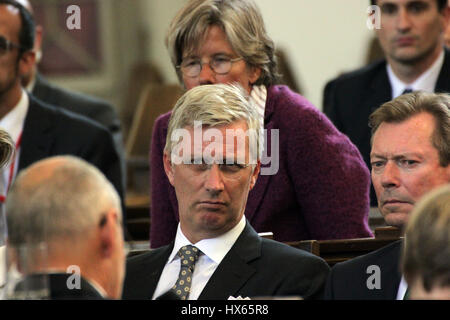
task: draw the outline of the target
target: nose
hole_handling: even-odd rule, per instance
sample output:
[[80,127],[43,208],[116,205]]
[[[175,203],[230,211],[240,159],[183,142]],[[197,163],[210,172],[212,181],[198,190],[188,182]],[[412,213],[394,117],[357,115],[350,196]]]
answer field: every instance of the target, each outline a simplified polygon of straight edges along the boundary
[[207,170],[206,175],[205,187],[207,191],[215,195],[216,195],[223,191],[224,189],[223,177],[218,165],[217,164],[213,164],[209,170]]
[[214,72],[211,68],[209,64],[210,63],[202,63],[202,68],[198,77],[199,77],[199,81],[200,85],[210,84],[214,84],[216,83],[215,78],[215,74]]
[[397,19],[397,27],[399,31],[404,32],[408,31],[411,27],[411,20],[409,14],[406,9],[407,8],[400,8],[399,11]]
[[388,161],[382,173],[381,174],[381,183],[384,189],[394,188],[398,187],[400,185],[399,172],[397,166],[389,161]]

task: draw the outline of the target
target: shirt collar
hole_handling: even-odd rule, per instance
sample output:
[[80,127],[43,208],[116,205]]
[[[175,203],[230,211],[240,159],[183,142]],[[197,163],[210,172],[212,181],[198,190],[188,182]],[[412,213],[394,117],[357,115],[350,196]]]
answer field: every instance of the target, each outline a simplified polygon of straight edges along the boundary
[[394,73],[390,64],[387,64],[387,71],[389,79],[391,84],[392,90],[392,98],[395,98],[401,95],[406,88],[412,89],[414,91],[418,91],[433,92],[439,76],[440,71],[444,62],[444,52],[443,49],[439,56],[429,69],[428,69],[417,78],[413,83],[407,84],[401,81]]
[[225,233],[215,238],[208,239],[204,239],[194,244],[191,243],[184,235],[181,229],[180,224],[178,224],[177,232],[172,252],[169,257],[168,261],[170,262],[174,260],[177,256],[178,251],[182,246],[189,245],[195,245],[204,254],[216,263],[219,264],[223,259],[228,252],[232,247],[244,229],[246,224],[245,216],[243,215],[241,219],[232,229]]
[[22,89],[21,97],[17,105],[8,112],[0,121],[0,126],[9,133],[15,144],[16,143],[22,131],[24,122],[28,111],[29,103],[29,98],[27,93]]
[[401,278],[401,280],[397,293],[396,300],[403,300],[405,296],[406,292],[408,288],[407,282],[406,281],[403,275]]

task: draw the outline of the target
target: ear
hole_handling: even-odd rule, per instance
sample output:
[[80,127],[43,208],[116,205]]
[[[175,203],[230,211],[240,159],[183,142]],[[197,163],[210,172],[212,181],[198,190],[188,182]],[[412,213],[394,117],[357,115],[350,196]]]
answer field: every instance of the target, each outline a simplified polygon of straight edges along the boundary
[[173,171],[174,169],[170,159],[170,156],[165,150],[163,156],[164,169],[169,181],[172,186],[174,186],[174,173]]
[[40,51],[42,46],[43,30],[42,26],[41,25],[37,25],[35,28],[35,36],[34,49],[32,49],[36,52]]
[[450,2],[449,5],[444,8],[442,12],[443,13],[442,15],[443,31],[445,32],[450,23]]
[[111,208],[105,215],[98,227],[99,228],[100,248],[100,254],[102,258],[108,258],[114,255],[114,251],[116,250],[118,233],[122,232],[121,231],[119,219],[117,211],[115,209]]
[[21,76],[24,76],[30,74],[35,64],[36,55],[35,52],[30,50],[31,51],[24,52],[21,57],[19,63],[19,72]]
[[254,169],[253,170],[251,177],[250,186],[250,190],[252,190],[255,185],[260,171],[260,168],[261,164],[259,159]]
[[257,67],[250,67],[248,71],[249,77],[249,81],[251,86],[252,85],[260,78],[261,74],[261,68]]

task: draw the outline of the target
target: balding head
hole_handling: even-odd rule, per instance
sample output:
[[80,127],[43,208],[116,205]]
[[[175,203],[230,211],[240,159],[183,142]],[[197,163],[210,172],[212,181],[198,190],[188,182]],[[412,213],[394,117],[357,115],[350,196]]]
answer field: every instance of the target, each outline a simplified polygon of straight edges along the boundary
[[99,170],[83,160],[70,156],[61,156],[45,159],[37,162],[21,172],[18,176],[9,193],[6,205],[9,230],[9,242],[18,244],[30,241],[36,242],[45,241],[60,241],[62,237],[75,241],[78,237],[83,238],[83,234],[96,226],[103,213],[112,208],[116,210],[121,217],[121,210],[120,201],[115,189]]
[[6,205],[8,232],[8,243],[11,248],[44,244],[47,249],[45,263],[36,262],[35,253],[29,252],[34,261],[32,273],[51,271],[65,272],[69,266],[75,265],[79,267],[82,276],[104,289],[106,295],[111,298],[120,298],[124,272],[124,251],[121,207],[119,197],[113,186],[98,169],[83,160],[70,156],[60,156],[42,160],[21,171],[8,194]]

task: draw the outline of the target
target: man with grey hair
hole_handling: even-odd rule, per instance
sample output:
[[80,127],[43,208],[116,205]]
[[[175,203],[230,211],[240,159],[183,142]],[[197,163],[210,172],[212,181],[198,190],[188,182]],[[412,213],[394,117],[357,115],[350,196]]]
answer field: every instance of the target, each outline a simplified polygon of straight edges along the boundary
[[[7,209],[8,239],[9,252],[14,256],[20,249],[28,248],[27,255],[28,260],[25,281],[38,274],[48,274],[50,299],[82,299],[121,298],[125,261],[120,198],[112,185],[98,169],[83,160],[70,156],[58,156],[39,161],[21,172],[10,190],[6,204]],[[41,244],[45,247],[44,256],[34,256]],[[79,282],[75,281],[70,285],[72,276],[80,276]],[[72,275],[73,270],[76,274]]]
[[152,299],[170,296],[181,299],[226,299],[232,296],[252,297],[267,296],[300,296],[307,299],[320,297],[329,268],[321,258],[278,242],[260,238],[244,216],[244,212],[249,191],[254,187],[260,168],[260,155],[257,137],[260,129],[257,111],[248,100],[246,92],[240,86],[220,84],[194,87],[179,99],[171,115],[164,154],[164,168],[170,183],[175,189],[178,202],[180,219],[175,239],[172,243],[130,259],[127,264],[123,299]]
[[[370,168],[370,129],[367,124],[369,115],[381,105],[405,93],[414,91],[439,92],[450,92],[450,50],[444,48],[444,31],[450,23],[450,9],[447,4],[447,0],[369,0],[372,6],[376,5],[379,16],[380,27],[373,29],[386,58],[354,71],[339,76],[326,84],[323,95],[323,111],[340,131],[347,135],[360,151],[368,167]],[[371,194],[371,205],[376,206],[376,194],[372,187]]]
[[[371,153],[372,179],[377,197],[379,209],[388,225],[404,229],[416,202],[429,191],[450,182],[450,95],[416,92],[403,95],[382,105],[370,117],[370,124],[372,128],[372,149]],[[325,297],[331,299],[403,299],[407,291],[407,285],[400,272],[399,262],[402,242],[398,241],[390,245],[368,254],[334,266],[328,279]]]

